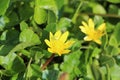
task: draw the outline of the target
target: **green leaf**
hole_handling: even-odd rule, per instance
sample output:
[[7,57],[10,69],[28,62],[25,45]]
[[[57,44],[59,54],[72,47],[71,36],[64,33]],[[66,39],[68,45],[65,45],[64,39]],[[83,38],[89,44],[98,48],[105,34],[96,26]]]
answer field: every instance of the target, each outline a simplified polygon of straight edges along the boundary
[[94,80],[94,77],[92,73],[91,66],[89,63],[87,66],[87,75],[86,76],[87,80]]
[[42,58],[43,58],[45,54],[44,54],[41,52],[40,51],[36,51],[35,58],[35,63],[39,63],[41,59]]
[[47,14],[46,10],[38,7],[35,7],[34,16],[34,20],[35,20],[37,24],[42,24],[46,22],[47,18]]
[[99,26],[100,25],[103,23],[104,23],[104,19],[100,16],[95,16],[94,19],[95,24],[98,28]]
[[91,8],[92,6],[93,13],[106,14],[106,11],[103,6],[99,4],[94,2],[90,2],[89,5]]
[[96,49],[95,47],[92,53],[92,57],[94,57],[98,58],[99,56],[99,54],[101,50],[100,49],[96,47]]
[[0,47],[0,55],[4,56],[8,54],[9,53],[11,49],[13,49],[16,44],[18,43],[19,39],[19,35],[18,31],[14,30],[7,30],[9,31],[4,31],[1,36],[0,39],[2,43],[2,45]]
[[120,0],[107,0],[108,2],[115,3],[120,3]]
[[28,29],[28,24],[24,21],[23,20],[20,24],[20,30],[22,31],[26,29]]
[[[25,48],[21,48],[21,50],[18,46],[18,49],[17,47],[15,51],[20,50],[21,53],[29,58],[33,57],[30,55],[35,55],[33,53],[29,52],[30,51],[23,49]],[[25,45],[25,47],[26,47],[26,46]],[[28,47],[28,46],[27,45],[27,47]]]
[[6,39],[6,43],[10,44],[14,44],[18,43],[19,39],[19,32],[16,30],[9,30],[8,32],[7,30]]
[[12,49],[11,49],[10,53],[12,53],[16,51],[19,51],[27,47],[30,47],[31,46],[40,44],[40,41],[38,35],[34,33],[31,29],[26,29],[22,31],[20,35],[19,39],[21,43],[20,43],[17,45]]
[[115,56],[115,58],[117,65],[119,65],[120,67],[120,55],[116,55],[118,56]]
[[8,44],[10,45],[7,44],[5,45],[0,46],[0,55],[3,56],[7,55],[11,50],[12,49],[13,49],[15,45]]
[[42,79],[45,80],[57,80],[59,71],[55,70],[44,70],[42,75]]
[[40,67],[38,65],[34,64],[30,64],[27,69],[27,74],[26,75],[27,79],[36,80],[38,79],[36,78],[41,78],[42,75],[41,74]]
[[[2,70],[1,68],[0,73],[1,71],[2,75],[8,76],[11,76],[15,74],[17,74],[12,70]],[[4,78],[7,79],[9,77]]]
[[48,14],[48,24],[55,23],[56,23],[57,19],[56,21],[56,17],[55,14],[51,11],[49,9]]
[[49,70],[49,75],[47,75],[48,80],[57,80],[59,71],[55,70]]
[[114,14],[118,15],[119,11],[119,9],[116,5],[112,5],[112,3],[109,7],[109,9],[108,13],[110,14]]
[[9,4],[10,0],[0,0],[0,15],[4,15],[6,11],[9,6]]
[[6,17],[9,21],[6,23],[6,28],[10,28],[8,27],[12,28],[9,26],[13,26],[19,23],[19,21],[20,21],[18,16],[16,12],[14,11],[11,12],[11,13],[6,16]]
[[52,24],[48,24],[45,29],[46,31],[51,32],[55,32],[56,30],[56,23],[50,23]]
[[104,56],[100,56],[100,64],[101,66],[105,66],[108,65],[110,67],[114,66],[115,62],[115,59],[112,57],[108,55],[102,55]]
[[80,62],[79,60],[81,53],[78,49],[77,51],[75,51],[72,53],[68,55],[65,55],[64,60],[64,61],[60,66],[61,69],[65,72],[72,73],[73,72],[75,68],[77,68]]
[[56,5],[55,0],[36,0],[35,3],[36,6],[43,9],[51,10],[55,13],[56,17],[58,14],[58,10]]
[[94,64],[92,64],[91,67],[92,72],[95,80],[103,80],[103,77],[101,72],[100,71],[98,66]]
[[0,56],[0,65],[2,66],[7,70],[11,70],[17,73],[20,72],[24,71],[25,69],[25,65],[22,59],[14,53],[10,53],[12,54],[8,54],[7,56],[4,56],[6,57]]
[[0,17],[0,31],[2,31],[5,26],[5,24],[4,17]]
[[89,80],[103,80],[103,75],[100,70],[99,66],[94,63],[92,64],[87,65],[87,78],[90,78],[87,80],[91,79]]
[[30,29],[26,29],[24,30],[20,33],[20,37],[19,38],[20,42],[26,42],[31,44],[32,45],[40,44],[39,36],[36,34]]
[[[22,50],[27,47],[29,47],[34,44],[31,43],[29,42],[24,42],[20,43],[13,48],[13,46],[9,53],[11,53]],[[23,54],[24,54],[24,53],[23,52]]]
[[109,45],[114,46],[118,46],[117,40],[116,39],[114,35],[113,34],[110,38]]
[[111,79],[114,80],[119,80],[120,78],[119,73],[120,75],[120,66],[116,65],[114,65],[114,66],[110,68]]
[[18,74],[17,74],[13,75],[13,77],[9,80],[17,80]]
[[72,45],[71,50],[75,51],[76,50],[80,49],[81,45],[81,41],[79,40],[75,40],[74,38],[75,43]]
[[64,6],[65,1],[63,0],[55,0],[56,2],[56,4],[59,10]]
[[63,30],[64,31],[65,30],[69,27],[71,27],[71,19],[67,18],[63,17],[65,18],[61,18],[57,25],[57,30]]
[[114,35],[118,43],[116,44],[120,45],[120,23],[118,23],[115,28],[114,33]]
[[119,54],[120,52],[120,51],[119,47],[113,47],[111,53],[111,55],[115,55],[114,56]]
[[31,8],[31,6],[27,3],[25,3],[21,6],[20,6],[18,10],[20,19],[22,22],[22,20],[26,20],[30,18],[33,14],[33,8]]
[[113,32],[114,28],[114,25],[108,22],[106,22],[106,27],[107,25],[106,30],[108,33]]
[[[35,0],[35,6],[34,17],[35,21],[39,24],[45,23],[47,19],[47,13],[46,10],[49,10],[54,12],[55,16],[53,19],[52,17],[52,23],[54,20],[53,20],[56,16],[57,19],[58,12],[56,4],[54,0]],[[49,13],[49,15],[52,15],[53,18],[53,14],[54,13]],[[51,20],[48,21],[48,22],[49,23]],[[48,18],[49,19],[50,16]],[[57,20],[55,20],[55,21],[56,21]]]

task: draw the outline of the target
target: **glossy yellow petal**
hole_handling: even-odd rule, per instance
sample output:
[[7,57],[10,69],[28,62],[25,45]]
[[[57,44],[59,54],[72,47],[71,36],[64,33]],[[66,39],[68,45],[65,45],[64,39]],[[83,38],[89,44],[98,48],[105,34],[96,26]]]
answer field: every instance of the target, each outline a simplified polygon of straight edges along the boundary
[[[54,35],[50,32],[50,41],[46,39],[45,38],[45,43],[49,46],[48,51],[52,53],[57,54],[60,56],[63,54],[69,53],[71,51],[67,49],[72,45],[74,41],[67,41],[68,34],[69,34],[67,30],[66,32],[62,34],[62,32],[61,31],[57,31]],[[65,42],[66,42],[66,43],[65,44]]]
[[59,57],[60,56],[64,53],[58,53]]
[[72,50],[64,50],[63,53],[66,54],[70,52]]
[[87,36],[83,38],[85,39],[83,40],[87,41],[91,41],[93,39],[91,37]]
[[68,48],[76,41],[70,40],[65,43],[65,48]]
[[52,49],[50,48],[48,48],[48,51],[52,53],[54,53]]
[[98,28],[98,30],[102,31],[103,32],[104,32],[106,28],[106,24],[105,23],[101,24]]
[[101,44],[101,41],[98,39],[93,41],[97,42],[95,43]]
[[84,27],[88,27],[88,26],[83,20],[82,23]]
[[94,30],[94,23],[92,19],[89,19],[88,24],[89,28],[93,30]]
[[80,28],[83,33],[87,34],[87,31],[85,27],[83,26],[78,27]]
[[105,30],[106,26],[105,23],[101,24],[97,29],[98,30],[94,29],[94,25],[95,27],[93,20],[91,19],[88,20],[88,26],[87,23],[83,22],[82,21],[83,26],[80,26],[81,31],[86,34],[86,37],[84,37],[85,42],[86,41],[93,41],[99,44],[101,44],[100,38],[104,35]]
[[59,39],[61,35],[61,31],[57,31],[54,36],[56,39]]
[[65,50],[61,53],[58,53],[59,56],[63,55],[61,54],[66,54],[70,52],[72,50]]
[[44,40],[46,44],[50,47],[51,45],[50,41],[46,39]]
[[103,36],[104,35],[104,31],[96,30],[96,35],[95,36],[97,39]]
[[50,32],[49,38],[51,42],[52,39],[54,39],[54,37],[52,33]]
[[61,35],[60,40],[61,41],[64,43],[66,41],[69,34],[69,32],[67,31]]

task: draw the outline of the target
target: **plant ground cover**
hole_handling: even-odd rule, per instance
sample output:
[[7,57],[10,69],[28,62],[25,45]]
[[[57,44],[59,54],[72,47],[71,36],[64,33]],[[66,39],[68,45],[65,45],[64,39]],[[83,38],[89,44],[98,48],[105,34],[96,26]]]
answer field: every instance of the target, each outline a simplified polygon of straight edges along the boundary
[[120,80],[120,0],[0,0],[0,80]]

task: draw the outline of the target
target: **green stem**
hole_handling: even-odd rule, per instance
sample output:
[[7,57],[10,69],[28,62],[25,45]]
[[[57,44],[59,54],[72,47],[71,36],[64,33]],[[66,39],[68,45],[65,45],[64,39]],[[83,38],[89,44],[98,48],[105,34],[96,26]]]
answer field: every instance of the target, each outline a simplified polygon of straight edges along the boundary
[[27,76],[28,70],[29,67],[32,61],[32,59],[31,57],[28,63],[25,75],[25,80],[28,80]]
[[105,31],[105,38],[106,40],[104,44],[104,51],[109,43],[108,42],[108,35]]
[[72,22],[75,23],[76,21],[76,19],[78,15],[79,10],[83,3],[84,2],[80,2],[79,6],[77,7],[76,12],[75,12],[73,17],[72,18]]
[[119,15],[113,14],[104,14],[92,13],[79,13],[78,16],[84,15],[95,16],[96,15],[104,17],[115,18],[119,19],[120,17]]
[[107,80],[110,80],[110,71],[109,66],[110,65],[106,64],[107,76]]

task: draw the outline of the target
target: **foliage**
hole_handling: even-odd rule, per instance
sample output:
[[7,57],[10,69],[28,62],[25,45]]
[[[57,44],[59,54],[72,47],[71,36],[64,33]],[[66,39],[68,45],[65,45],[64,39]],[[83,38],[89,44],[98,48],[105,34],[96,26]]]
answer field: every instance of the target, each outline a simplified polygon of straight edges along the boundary
[[[119,73],[120,75],[120,35],[119,37],[120,31],[120,0],[0,0],[0,80],[119,80],[120,78]],[[40,69],[43,65],[49,58],[52,54],[47,50],[48,46],[46,45],[44,40],[49,38],[49,32],[54,33],[59,30],[63,31],[61,32],[69,31],[69,35],[68,39],[71,39],[75,41],[73,45],[69,48],[71,51],[70,53],[59,56],[60,55],[55,55],[51,62],[47,65],[45,69]],[[92,41],[84,41],[85,34],[79,29],[79,26],[82,26],[82,21],[87,22],[90,17],[93,20],[95,27],[99,26],[103,23],[106,23],[106,30],[105,34],[101,38],[102,45],[98,44]]]

